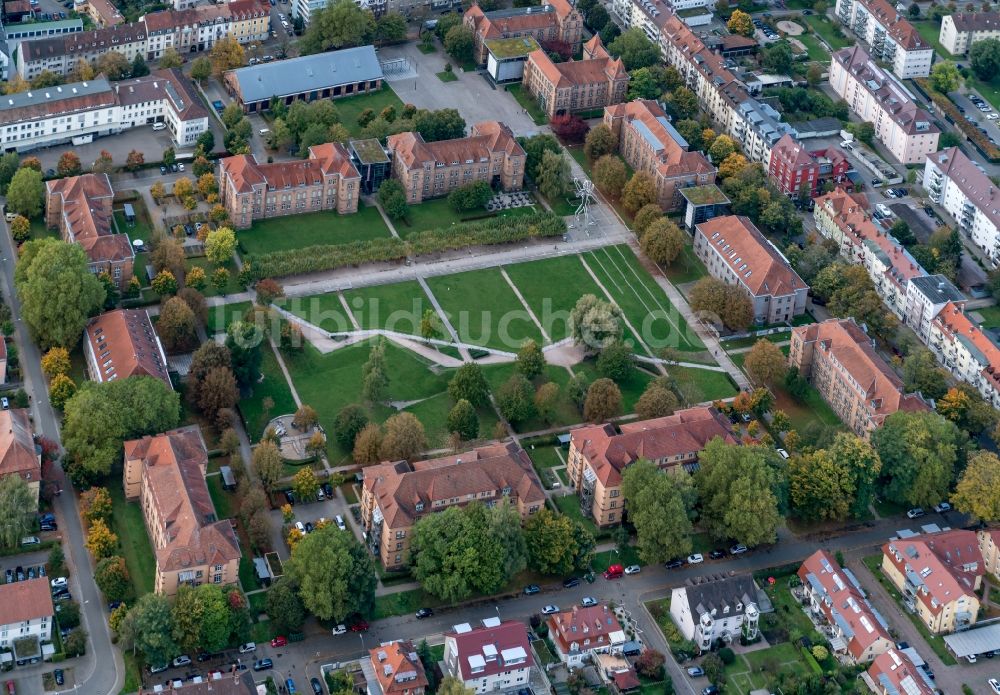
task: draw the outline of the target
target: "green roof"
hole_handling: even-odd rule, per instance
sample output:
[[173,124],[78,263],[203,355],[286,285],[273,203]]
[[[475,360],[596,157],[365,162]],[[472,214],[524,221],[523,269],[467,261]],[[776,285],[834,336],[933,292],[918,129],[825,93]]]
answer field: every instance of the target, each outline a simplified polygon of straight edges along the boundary
[[360,140],[352,140],[350,143],[352,149],[356,152],[362,163],[367,164],[384,163],[389,161],[387,156],[383,148],[376,138]]
[[677,16],[684,18],[694,17],[712,14],[711,10],[704,7],[697,8],[692,8],[681,10],[676,12]]
[[490,53],[497,59],[510,59],[525,56],[531,52],[540,49],[540,46],[535,39],[530,37],[521,37],[501,39],[494,39],[486,41],[485,44]]
[[725,204],[730,202],[730,199],[723,193],[719,187],[713,184],[690,187],[680,189],[681,195],[690,202],[695,205]]

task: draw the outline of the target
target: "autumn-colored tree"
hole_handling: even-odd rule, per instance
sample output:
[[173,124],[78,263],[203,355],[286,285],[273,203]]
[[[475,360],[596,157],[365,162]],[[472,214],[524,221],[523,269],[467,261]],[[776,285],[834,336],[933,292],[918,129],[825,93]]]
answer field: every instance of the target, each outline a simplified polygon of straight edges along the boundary
[[162,305],[161,310],[156,326],[156,330],[169,352],[185,352],[193,348],[197,342],[197,331],[195,315],[191,308],[182,298],[174,296],[169,299]]
[[642,237],[648,227],[655,221],[663,217],[663,212],[658,204],[652,203],[644,206],[636,213],[633,219],[632,227],[638,237]]
[[71,362],[69,353],[67,349],[62,347],[56,347],[50,348],[42,358],[40,364],[45,375],[51,378],[61,374],[67,374],[71,367]]
[[57,166],[57,173],[61,176],[66,177],[79,175],[82,171],[82,166],[79,156],[73,151],[66,151],[60,157]]
[[311,467],[305,466],[293,476],[292,483],[292,489],[297,500],[314,500],[317,496],[320,485],[315,473]]
[[110,173],[115,169],[112,154],[106,150],[101,150],[98,157],[93,163],[92,170],[95,173]]
[[649,225],[640,240],[640,246],[643,252],[650,260],[659,265],[670,265],[680,254],[683,249],[687,238],[685,233],[672,221],[665,217],[661,217]]
[[8,95],[22,93],[28,91],[31,87],[30,83],[18,74],[16,72],[4,86],[4,93]]
[[969,514],[974,518],[987,522],[993,522],[1000,519],[1000,460],[993,452],[979,451],[969,456],[968,464],[959,479],[952,500],[959,511]]
[[727,27],[731,33],[737,34],[748,37],[752,36],[754,32],[754,27],[750,15],[738,9],[734,10],[727,23]]
[[635,172],[622,191],[621,203],[630,214],[634,214],[643,207],[657,202],[657,190],[655,181],[650,173],[643,171]]
[[356,464],[363,466],[375,464],[382,460],[380,456],[382,437],[382,432],[378,425],[374,423],[367,423],[355,437],[353,449],[353,459]]
[[228,70],[230,70],[243,66],[246,62],[244,49],[234,36],[227,36],[216,42],[212,49],[210,54],[211,58],[212,70],[216,75],[220,75]]
[[726,179],[740,175],[749,165],[747,158],[739,152],[731,152],[720,164],[718,170],[719,178]]
[[185,277],[185,286],[201,291],[207,286],[207,279],[206,274],[203,268],[198,266],[193,266],[187,273]]
[[101,519],[97,519],[90,524],[85,543],[87,549],[91,553],[95,560],[101,560],[114,554],[118,544],[118,538],[116,534],[110,530],[106,523]]
[[598,159],[593,166],[592,173],[593,182],[605,193],[614,198],[619,198],[627,181],[627,172],[623,161],[617,155],[605,155]]
[[19,244],[27,241],[30,237],[30,221],[21,214],[15,216],[10,225],[11,234],[14,241]]
[[[209,219],[216,224],[222,224],[228,220],[228,213],[222,204],[214,204],[209,213]],[[207,225],[202,229],[207,230]]]
[[293,418],[293,426],[304,431],[309,429],[316,425],[318,421],[318,415],[315,409],[309,405],[303,404],[296,411]]
[[150,187],[150,194],[158,205],[166,196],[166,192],[165,187],[162,182],[156,180]]
[[255,288],[256,292],[257,304],[261,306],[266,306],[271,304],[277,299],[284,296],[284,290],[280,283],[271,278],[266,278],[257,282]]
[[211,173],[206,173],[198,178],[197,187],[200,194],[205,197],[218,192],[218,184],[215,176]]
[[100,520],[106,523],[110,522],[113,512],[113,503],[109,492],[106,488],[94,486],[80,494],[81,510],[81,514],[88,524],[92,524],[96,521]]
[[427,443],[423,424],[411,413],[405,411],[391,416],[385,421],[385,435],[382,440],[381,453],[386,460],[407,460],[427,448]]
[[194,191],[194,186],[190,178],[186,177],[180,177],[173,185],[172,193],[177,200],[181,200],[192,195]]
[[76,384],[67,374],[61,374],[52,378],[49,384],[49,399],[51,404],[58,409],[63,409],[66,403],[76,392]]
[[725,134],[720,134],[714,141],[709,148],[708,152],[714,161],[724,162],[730,155],[738,151],[738,145],[734,140]]
[[231,259],[236,247],[237,242],[235,232],[231,229],[227,227],[221,227],[211,232],[210,232],[205,242],[205,252],[210,261],[216,265],[222,265]]
[[214,270],[212,274],[212,283],[217,292],[223,293],[228,285],[230,277],[229,271],[224,267],[219,267]]
[[749,299],[738,286],[728,284],[715,278],[707,276],[699,280],[693,287],[689,295],[691,308],[698,312],[702,312],[721,321],[729,329],[735,331],[745,330],[754,320],[753,307]]
[[753,346],[747,354],[744,363],[745,372],[758,384],[774,384],[784,377],[787,371],[787,365],[785,357],[780,348],[772,342],[765,339],[760,339]]
[[154,278],[151,283],[152,290],[161,296],[177,294],[178,284],[176,278],[173,273],[168,270],[161,270]]
[[584,417],[591,422],[599,423],[621,414],[622,408],[622,397],[620,389],[611,379],[601,378],[594,381],[588,389],[584,407]]
[[136,171],[144,165],[144,153],[137,150],[131,150],[127,156],[125,167],[127,171]]

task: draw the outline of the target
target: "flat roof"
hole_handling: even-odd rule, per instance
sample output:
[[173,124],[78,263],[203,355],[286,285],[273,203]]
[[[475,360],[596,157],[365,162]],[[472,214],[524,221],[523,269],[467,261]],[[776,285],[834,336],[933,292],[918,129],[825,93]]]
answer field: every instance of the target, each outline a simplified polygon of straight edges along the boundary
[[32,22],[20,22],[4,25],[3,30],[6,35],[23,31],[64,29],[78,27],[82,29],[83,23],[82,18],[71,18],[63,20]]
[[349,140],[350,149],[355,152],[362,164],[368,164],[387,163],[389,159],[383,147],[377,139],[371,138],[372,139],[354,140]]
[[1000,649],[1000,624],[994,624],[983,627],[975,628],[944,636],[944,640],[950,651],[959,658],[974,654],[979,654],[989,651]]
[[373,46],[369,45],[249,66],[230,71],[239,86],[240,95],[244,103],[265,101],[274,96],[289,96],[346,84],[383,79],[383,72]]
[[681,188],[680,192],[683,197],[694,205],[725,204],[731,202],[729,198],[723,193],[719,187],[713,184]]
[[5,95],[0,98],[0,111],[8,110],[71,98],[110,92],[111,87],[107,79],[102,76],[89,81],[70,83],[62,85],[33,89],[18,93]]
[[489,52],[499,59],[513,58],[525,56],[535,50],[540,49],[540,45],[532,36],[495,39],[488,40],[484,42]]

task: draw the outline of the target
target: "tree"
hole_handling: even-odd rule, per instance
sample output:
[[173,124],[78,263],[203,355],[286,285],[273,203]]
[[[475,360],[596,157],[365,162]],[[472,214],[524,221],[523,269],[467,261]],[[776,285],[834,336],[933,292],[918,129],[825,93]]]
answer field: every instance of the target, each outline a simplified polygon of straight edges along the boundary
[[890,232],[895,239],[901,244],[906,247],[914,246],[918,241],[906,221],[899,219],[890,227]]
[[378,19],[376,23],[375,38],[377,42],[382,44],[403,42],[406,38],[407,32],[407,22],[405,17],[398,12],[389,12]]
[[550,127],[555,135],[563,142],[569,144],[579,144],[583,142],[589,129],[586,121],[578,115],[567,113],[553,115],[549,121]]
[[623,62],[627,70],[631,71],[637,69],[658,64],[660,60],[660,52],[656,45],[652,43],[640,28],[635,27],[625,31],[607,45],[610,54],[618,56]]
[[268,591],[266,609],[269,617],[275,630],[280,633],[299,632],[305,620],[305,608],[293,584],[285,578],[279,578]]
[[875,497],[877,480],[882,467],[881,459],[871,443],[848,433],[839,433],[828,450],[831,456],[846,473],[850,481],[853,492],[850,502],[850,515],[856,518],[863,518],[868,514]]
[[0,156],[0,194],[6,194],[7,189],[16,173],[20,167],[20,159],[16,152],[8,152]]
[[362,466],[375,464],[382,460],[380,455],[382,440],[382,431],[376,423],[368,423],[359,431],[354,441],[352,456],[354,462]]
[[566,194],[570,189],[572,182],[570,167],[565,155],[555,153],[547,150],[543,156],[538,176],[535,180],[540,193],[549,201],[557,200]]
[[631,349],[621,341],[616,341],[603,348],[599,353],[596,366],[599,374],[616,382],[623,382],[628,380],[633,373],[635,367]]
[[162,270],[155,276],[151,282],[151,287],[153,291],[162,296],[172,295],[176,293],[178,289],[178,283],[174,274],[168,270]]
[[272,441],[266,439],[261,441],[252,453],[251,460],[253,469],[264,488],[269,491],[273,491],[284,474],[282,456],[276,444]]
[[309,26],[299,43],[302,54],[310,54],[362,45],[370,43],[375,34],[376,24],[374,17],[370,10],[361,9],[350,0],[339,0],[311,14]]
[[30,221],[22,215],[17,215],[10,224],[10,230],[13,239],[18,245],[28,240],[30,236]]
[[185,278],[185,283],[186,287],[199,291],[203,290],[207,285],[207,278],[204,269],[199,266],[193,266],[188,272]]
[[652,223],[664,217],[662,209],[656,204],[647,204],[640,209],[635,215],[633,219],[633,229],[640,240]]
[[267,306],[271,304],[276,300],[284,296],[284,288],[277,281],[272,278],[265,278],[257,282],[255,286],[256,296],[256,302],[258,306]]
[[453,506],[440,513],[426,515],[415,524],[411,533],[411,550],[410,565],[414,577],[428,593],[448,602],[458,602],[474,593],[493,594],[526,566],[526,550],[519,517],[515,507],[504,502],[490,509],[475,502],[463,508]]
[[698,108],[697,95],[686,86],[682,85],[677,87],[666,95],[665,102],[668,109],[676,118],[681,120],[695,118],[698,112]]
[[383,458],[387,460],[409,460],[427,448],[426,436],[423,425],[411,412],[400,412],[388,418],[384,423],[385,433],[381,445],[381,453]]
[[183,66],[184,62],[184,58],[172,46],[164,51],[159,61],[159,65],[160,69],[179,68]]
[[97,61],[96,70],[97,74],[104,74],[109,80],[116,81],[124,79],[129,75],[132,66],[124,54],[116,51],[109,51],[100,56]]
[[972,435],[978,435],[985,430],[990,429],[997,423],[998,412],[982,399],[976,388],[966,383],[961,383],[956,387],[949,389],[940,399],[937,403],[937,411],[948,420],[955,423],[960,429]]
[[883,426],[872,433],[871,441],[881,460],[882,466],[879,482],[882,497],[900,505],[913,506],[930,506],[946,499],[958,460],[967,445],[966,438],[955,425],[934,412],[912,412],[898,411],[885,419]]
[[535,414],[534,407],[534,390],[530,382],[521,373],[515,373],[500,387],[496,395],[496,402],[502,416],[509,422],[514,424],[528,420]]
[[480,407],[488,403],[489,393],[489,386],[479,364],[474,362],[462,364],[455,373],[448,385],[448,392],[451,398],[456,402],[463,399],[469,401],[473,406]]
[[621,491],[628,504],[629,519],[636,529],[639,557],[645,564],[660,563],[673,558],[688,555],[692,548],[691,537],[693,530],[683,498],[674,480],[675,476],[662,470],[655,464],[645,459],[640,459],[627,467],[622,474]]
[[657,381],[652,381],[647,387],[636,403],[635,409],[637,416],[641,419],[651,419],[671,415],[680,405],[678,398],[674,393],[666,388]]
[[853,483],[844,468],[836,461],[828,450],[821,449],[813,452],[795,455],[788,462],[789,487],[791,506],[799,518],[810,521],[820,521],[830,519],[841,520],[847,517],[853,492]]
[[793,58],[789,42],[778,42],[768,47],[763,50],[762,65],[768,72],[779,74],[786,74],[791,70]]
[[335,436],[341,448],[346,450],[351,449],[358,434],[369,422],[367,415],[362,407],[356,404],[348,404],[339,411],[336,417],[334,425]]
[[601,157],[594,163],[592,170],[592,178],[594,183],[605,193],[613,198],[619,198],[627,181],[627,175],[624,163],[618,156],[609,154]]
[[130,577],[123,556],[111,556],[99,561],[95,569],[94,578],[98,587],[109,601],[122,601],[131,593]]
[[206,198],[212,194],[218,192],[218,184],[216,178],[211,172],[200,175],[197,181],[197,188],[199,193]]
[[32,168],[22,167],[15,172],[7,189],[7,210],[21,215],[30,219],[37,217],[41,212],[43,208],[45,189],[42,179],[41,172]]
[[712,277],[706,276],[698,281],[692,288],[689,297],[691,308],[697,312],[703,312],[715,317],[732,331],[743,331],[753,322],[753,308],[748,297],[735,285],[731,285]]
[[459,63],[464,63],[471,62],[474,58],[473,54],[474,48],[474,36],[471,30],[463,25],[456,25],[449,30],[443,42],[446,52]]
[[68,375],[60,374],[51,379],[49,386],[49,399],[51,404],[56,408],[60,410],[64,408],[66,403],[76,392],[76,384]]
[[150,187],[150,194],[154,199],[154,200],[158,205],[162,199],[166,197],[166,192],[165,187],[161,181],[155,181]]
[[559,394],[560,390],[558,384],[551,382],[547,382],[538,388],[534,397],[534,404],[536,413],[546,422],[552,422],[558,405]]
[[994,452],[978,451],[969,456],[968,464],[959,478],[952,501],[958,511],[968,514],[975,519],[987,522],[993,522],[1000,519],[1000,460]]
[[930,80],[935,89],[943,94],[957,90],[961,83],[962,78],[955,64],[950,61],[939,61],[933,66],[930,72]]
[[764,339],[760,339],[753,346],[747,354],[744,363],[744,367],[748,375],[759,384],[774,384],[784,377],[787,370],[786,358],[780,348],[771,341]]
[[349,533],[342,533],[334,524],[316,530],[298,542],[289,560],[285,564],[286,574],[291,582],[298,586],[299,596],[305,608],[321,620],[341,621],[353,614],[369,615],[373,607],[376,577],[371,554]]
[[477,181],[460,187],[452,191],[448,196],[447,200],[450,207],[457,212],[467,212],[475,210],[482,210],[493,196],[493,192],[488,183],[484,181]]
[[734,10],[727,23],[727,27],[731,33],[737,34],[748,37],[753,36],[754,29],[750,15],[738,9]]
[[[567,575],[580,565],[581,550],[592,547],[593,541],[592,536],[590,545],[581,546],[578,540],[577,523],[571,517],[553,512],[544,506],[525,522],[523,532],[525,542],[528,568],[540,574],[560,576]],[[583,534],[590,533],[584,529]]]
[[647,678],[658,681],[662,679],[664,674],[664,668],[665,656],[661,653],[651,649],[645,648],[635,662],[635,667],[638,673]]
[[370,349],[369,358],[362,367],[362,394],[366,401],[373,403],[381,401],[385,395],[389,382],[385,359],[385,341],[381,339]]
[[172,618],[170,602],[163,594],[149,593],[141,596],[129,612],[119,629],[119,636],[123,649],[130,649],[141,652],[145,655],[147,662],[156,666],[166,665],[179,652],[172,636]]
[[586,294],[579,299],[570,313],[569,322],[572,335],[576,344],[584,347],[585,351],[592,354],[599,351],[608,345],[621,340],[624,331],[622,310],[616,305],[598,298],[592,294]]
[[230,35],[216,41],[210,52],[210,57],[213,74],[220,75],[228,70],[232,70],[247,64],[243,47],[236,38]]
[[192,62],[191,71],[190,75],[192,79],[202,83],[210,77],[212,73],[212,62],[210,58],[206,56],[203,56],[196,59]]
[[518,139],[519,143],[525,151],[526,155],[525,167],[525,171],[532,179],[536,179],[538,175],[541,162],[545,152],[551,151],[557,154],[562,154],[562,149],[557,139],[551,134],[544,133],[527,138],[523,137]]
[[61,347],[52,347],[42,358],[40,364],[43,371],[49,378],[62,374],[67,374],[71,367],[71,363],[68,349]]
[[665,217],[661,217],[650,224],[641,236],[640,245],[643,254],[656,264],[668,266],[674,262],[683,250],[687,236],[674,222]]
[[383,182],[378,191],[378,200],[383,209],[390,218],[394,220],[402,219],[407,215],[409,207],[407,203],[406,194],[401,183],[395,179],[390,179]]
[[83,58],[79,58],[72,69],[67,76],[68,82],[76,82],[93,80],[96,74],[94,69],[87,60]]
[[722,162],[733,153],[738,151],[737,143],[733,139],[726,135],[719,135],[712,144],[708,151],[713,161]]
[[178,297],[172,297],[163,304],[156,326],[156,331],[163,341],[167,350],[173,352],[185,352],[193,348],[197,342],[196,322],[194,313],[185,301]]
[[[99,280],[87,270],[88,260],[82,248],[77,244],[46,238],[27,242],[22,246],[15,270],[15,285],[22,304],[21,314],[35,338],[43,348],[55,346],[72,347],[76,345],[91,314],[104,304],[105,291]],[[18,181],[16,176],[12,188]]]
[[947,391],[948,372],[940,367],[933,353],[924,347],[913,350],[903,361],[903,375],[905,390],[910,391],[919,391],[927,398],[937,400],[943,397]]
[[809,65],[806,74],[806,78],[807,82],[810,87],[815,87],[821,82],[823,75],[823,69],[821,65],[817,63],[813,63]]
[[417,111],[413,117],[414,130],[420,133],[424,139],[428,142],[460,138],[465,136],[466,123],[457,109],[449,108],[430,111],[422,109]]
[[1000,39],[988,38],[974,42],[968,51],[970,67],[975,75],[982,80],[992,80],[1000,71]]
[[262,341],[261,330],[255,323],[246,321],[234,321],[227,327],[226,347],[230,350],[232,370],[239,384],[248,385],[255,383],[259,377],[262,358],[260,346]]
[[85,544],[88,550],[96,560],[100,560],[109,557],[114,551],[118,543],[118,536],[110,530],[103,520],[97,519],[91,523],[87,533]]
[[103,520],[106,524],[111,522],[113,510],[113,505],[111,496],[107,489],[103,487],[93,487],[83,492],[80,497],[83,517],[89,524],[99,520]]
[[318,415],[315,409],[311,406],[303,404],[296,411],[293,417],[293,426],[303,431],[307,431],[316,425],[318,421]]
[[622,397],[619,387],[609,378],[599,378],[589,386],[584,404],[583,412],[585,419],[591,422],[603,422],[621,414],[622,410]]
[[469,401],[463,399],[458,401],[448,414],[447,421],[447,428],[449,432],[457,433],[461,439],[466,441],[474,439],[479,435],[479,420],[475,410]]
[[205,253],[209,260],[216,265],[223,265],[231,259],[237,243],[236,236],[233,230],[227,227],[221,227],[209,233],[205,241]]
[[543,373],[546,366],[546,362],[544,354],[541,348],[535,340],[527,340],[522,346],[517,355],[516,360],[516,368],[526,379],[533,379]]
[[443,324],[435,309],[431,308],[427,308],[422,315],[420,325],[420,334],[425,340],[440,339],[443,334]]
[[198,410],[210,420],[223,426],[225,417],[229,414],[239,401],[239,391],[234,374],[228,366],[219,366],[209,371],[200,382],[197,387],[197,398],[196,403]]
[[651,174],[643,171],[635,172],[622,191],[621,201],[623,206],[629,213],[634,215],[640,208],[657,202],[657,190],[656,183]]
[[212,274],[212,284],[215,289],[224,295],[226,287],[228,286],[230,275],[229,271],[224,267],[219,267],[214,270]]
[[92,170],[95,173],[110,173],[114,170],[113,156],[106,150],[101,150],[98,157],[93,163]]
[[8,475],[0,478],[0,546],[7,548],[16,548],[20,541],[32,528],[33,514],[32,509],[37,507],[34,495],[25,480],[20,475]]
[[319,490],[320,484],[312,468],[308,467],[304,467],[292,477],[292,489],[297,500],[315,500]]
[[75,176],[82,173],[82,165],[79,156],[73,151],[66,151],[60,157],[58,161],[56,170],[58,175],[64,177]]
[[602,123],[588,131],[584,143],[584,153],[588,160],[592,162],[606,155],[615,153],[617,149],[618,144],[612,132],[608,126]]

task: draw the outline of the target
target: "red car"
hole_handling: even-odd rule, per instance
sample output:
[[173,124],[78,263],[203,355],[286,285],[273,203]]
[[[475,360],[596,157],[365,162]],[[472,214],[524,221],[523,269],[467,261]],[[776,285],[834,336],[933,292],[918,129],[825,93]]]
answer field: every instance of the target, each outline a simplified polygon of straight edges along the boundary
[[272,639],[270,644],[272,648],[282,647],[287,645],[287,638],[283,636],[279,636]]
[[353,632],[366,632],[369,628],[369,624],[363,620],[359,620],[350,626],[350,630]]

